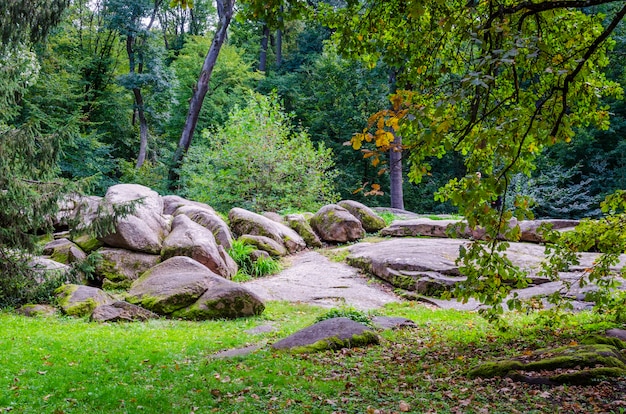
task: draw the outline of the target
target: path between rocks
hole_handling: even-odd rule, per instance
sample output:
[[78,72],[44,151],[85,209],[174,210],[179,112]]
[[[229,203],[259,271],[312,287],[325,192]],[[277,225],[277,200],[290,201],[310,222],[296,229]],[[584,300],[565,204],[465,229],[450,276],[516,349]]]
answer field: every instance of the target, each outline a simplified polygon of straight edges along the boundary
[[264,300],[281,300],[291,302],[299,302],[326,307],[350,306],[364,311],[378,308],[388,303],[401,301],[388,287],[378,282],[372,281],[361,275],[357,269],[346,264],[332,261],[318,252],[312,251],[306,251],[290,257],[291,263],[290,267],[273,276],[256,279],[243,284],[249,289]]

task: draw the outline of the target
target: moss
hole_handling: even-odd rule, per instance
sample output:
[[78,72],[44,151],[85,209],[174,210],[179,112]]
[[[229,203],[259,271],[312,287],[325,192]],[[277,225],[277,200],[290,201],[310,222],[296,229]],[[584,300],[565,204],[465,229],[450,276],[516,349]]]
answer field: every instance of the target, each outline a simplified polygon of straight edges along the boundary
[[199,301],[186,308],[178,310],[172,314],[172,317],[190,320],[199,320],[222,319],[222,318],[231,319],[255,315],[259,315],[265,310],[265,306],[261,303],[257,303],[244,296],[237,296],[230,298],[221,298],[209,301]]
[[128,290],[131,286],[133,282],[132,280],[128,280],[114,281],[110,280],[107,278],[103,279],[102,288],[104,290]]
[[81,248],[84,252],[89,253],[103,246],[103,243],[96,238],[88,235],[87,234],[83,234],[72,239],[73,242]]
[[67,248],[58,248],[54,250],[51,256],[51,259],[57,262],[65,264],[69,264],[69,247]]
[[74,316],[81,317],[90,315],[98,305],[96,301],[92,298],[90,298],[78,303],[73,304],[69,307],[63,308],[65,313],[70,316]]
[[557,384],[578,385],[592,385],[611,378],[617,378],[626,377],[626,370],[621,368],[613,367],[599,367],[586,370],[582,370],[574,373],[568,373],[551,376],[549,379]]
[[613,346],[620,350],[626,349],[626,343],[618,338],[598,335],[593,335],[588,337],[581,341],[581,343],[586,344],[604,344]]
[[557,348],[550,353],[556,356],[528,363],[524,366],[524,370],[528,371],[545,370],[551,370],[559,368],[592,367],[600,366],[626,368],[626,366],[619,352],[613,346],[602,344],[595,344],[593,345],[587,345]]
[[98,273],[102,278],[110,281],[111,282],[120,282],[128,280],[126,276],[120,272],[115,261],[103,259],[98,266]]
[[372,331],[366,330],[361,334],[357,334],[349,338],[342,340],[336,336],[321,340],[309,345],[302,346],[286,349],[287,352],[296,353],[298,354],[319,352],[327,350],[337,350],[345,348],[361,347],[372,344],[379,344],[379,337]]
[[475,368],[469,371],[467,375],[470,378],[490,378],[498,376],[502,377],[508,374],[509,372],[522,369],[523,365],[521,362],[513,360],[503,360],[505,361],[490,362],[486,362]]

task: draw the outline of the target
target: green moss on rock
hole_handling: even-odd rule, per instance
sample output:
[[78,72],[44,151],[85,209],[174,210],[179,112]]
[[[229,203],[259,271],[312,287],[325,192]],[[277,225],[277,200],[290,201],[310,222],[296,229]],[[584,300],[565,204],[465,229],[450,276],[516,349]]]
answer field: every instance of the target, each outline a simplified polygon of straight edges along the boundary
[[293,347],[285,349],[287,352],[299,354],[319,352],[329,350],[337,350],[347,348],[363,347],[372,344],[379,344],[379,338],[374,331],[366,330],[361,334],[356,334],[349,338],[343,340],[335,336],[321,340],[309,345]]
[[471,370],[467,374],[469,378],[490,378],[500,376],[506,376],[509,372],[522,369],[523,365],[521,362],[512,360],[503,360],[505,361],[488,362],[484,363],[477,367]]

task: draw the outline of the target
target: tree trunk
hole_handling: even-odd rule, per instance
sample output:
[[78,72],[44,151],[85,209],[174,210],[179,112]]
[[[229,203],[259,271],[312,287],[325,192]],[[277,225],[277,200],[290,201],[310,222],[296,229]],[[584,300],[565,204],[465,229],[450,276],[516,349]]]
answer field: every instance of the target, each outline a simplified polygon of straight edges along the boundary
[[269,30],[268,26],[264,24],[263,27],[263,34],[261,40],[261,44],[259,60],[259,65],[258,69],[262,72],[266,72],[267,66],[267,56],[269,36]]
[[276,54],[275,58],[276,66],[277,68],[281,66],[282,62],[282,31],[283,30],[279,29],[276,32]]
[[[390,190],[391,208],[395,208],[404,210],[403,193],[402,159],[402,137],[394,132],[394,138],[393,145],[389,152],[390,180]],[[389,81],[390,93],[395,93],[396,85],[396,72],[392,69],[389,75]]]
[[394,137],[393,146],[390,150],[389,154],[390,166],[390,188],[391,208],[395,208],[404,210],[403,193],[402,159],[402,136],[394,133]]
[[148,142],[148,128],[147,121],[145,117],[143,100],[140,88],[134,88],[133,92],[135,100],[136,109],[138,116],[140,124],[140,147],[136,164],[137,169],[141,168],[146,158]]
[[191,99],[188,113],[178,146],[174,156],[171,168],[169,173],[170,185],[173,189],[177,183],[179,176],[178,170],[182,164],[182,160],[189,148],[191,143],[203,101],[209,89],[209,82],[221,48],[226,37],[228,27],[232,18],[234,5],[235,0],[217,0],[217,4],[219,19],[217,30],[205,59],[199,78],[198,82]]

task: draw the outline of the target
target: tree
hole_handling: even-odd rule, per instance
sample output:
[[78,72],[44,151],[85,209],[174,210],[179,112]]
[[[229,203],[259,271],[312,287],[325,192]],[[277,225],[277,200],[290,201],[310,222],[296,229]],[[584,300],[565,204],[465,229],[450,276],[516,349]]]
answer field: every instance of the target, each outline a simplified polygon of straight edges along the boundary
[[301,210],[316,210],[325,203],[337,201],[333,186],[334,175],[331,151],[322,144],[314,147],[307,133],[292,126],[292,117],[284,113],[275,95],[268,97],[258,94],[250,94],[246,108],[235,108],[226,124],[214,132],[206,129],[203,134],[205,142],[191,149],[181,173],[182,192],[192,199],[209,203],[219,211],[227,211],[233,207],[242,207],[257,211],[277,211],[290,208]]
[[184,156],[190,147],[204,99],[209,89],[209,82],[219,54],[220,50],[226,39],[228,27],[233,17],[234,5],[234,0],[216,0],[219,20],[213,40],[205,58],[199,78],[190,101],[189,109],[183,130],[175,153],[173,159],[169,177],[172,187],[178,180],[178,168],[180,168]]
[[128,59],[128,74],[119,78],[120,84],[132,91],[134,100],[133,117],[133,125],[138,118],[140,129],[140,144],[137,157],[136,168],[140,168],[145,161],[148,148],[148,121],[146,115],[146,104],[142,89],[151,84],[167,83],[166,76],[163,72],[159,59],[160,55],[156,49],[150,47],[149,39],[151,35],[150,31],[156,20],[157,13],[163,0],[144,0],[129,2],[125,0],[105,0],[104,11],[111,28],[118,31],[125,39],[126,50]]
[[[601,128],[608,127],[608,113],[601,101],[602,97],[622,94],[620,86],[606,78],[601,69],[607,65],[613,41],[609,38],[626,14],[626,6],[622,1],[602,0],[580,1],[575,0],[534,2],[487,0],[477,1],[424,1],[348,2],[344,9],[323,8],[319,15],[336,30],[335,38],[341,50],[373,66],[381,61],[391,66],[405,68],[398,75],[399,91],[392,97],[394,111],[382,111],[375,116],[374,133],[365,130],[353,138],[355,148],[371,141],[378,150],[388,150],[393,144],[392,132],[400,133],[411,164],[410,178],[417,183],[430,172],[429,157],[441,157],[450,151],[462,155],[468,174],[450,181],[439,193],[440,200],[450,200],[457,205],[471,227],[481,226],[486,228],[488,244],[475,243],[461,255],[468,281],[458,293],[463,300],[473,296],[501,311],[501,303],[513,286],[526,284],[526,279],[507,259],[496,253],[506,246],[498,243],[499,234],[514,240],[520,229],[506,226],[513,214],[520,218],[529,216],[528,201],[521,198],[515,201],[513,210],[489,208],[490,202],[505,194],[512,176],[517,173],[529,174],[539,153],[545,147],[574,140],[574,126],[595,125]],[[605,13],[598,13],[597,5],[605,5]],[[482,172],[484,179],[477,181],[475,172]]]

